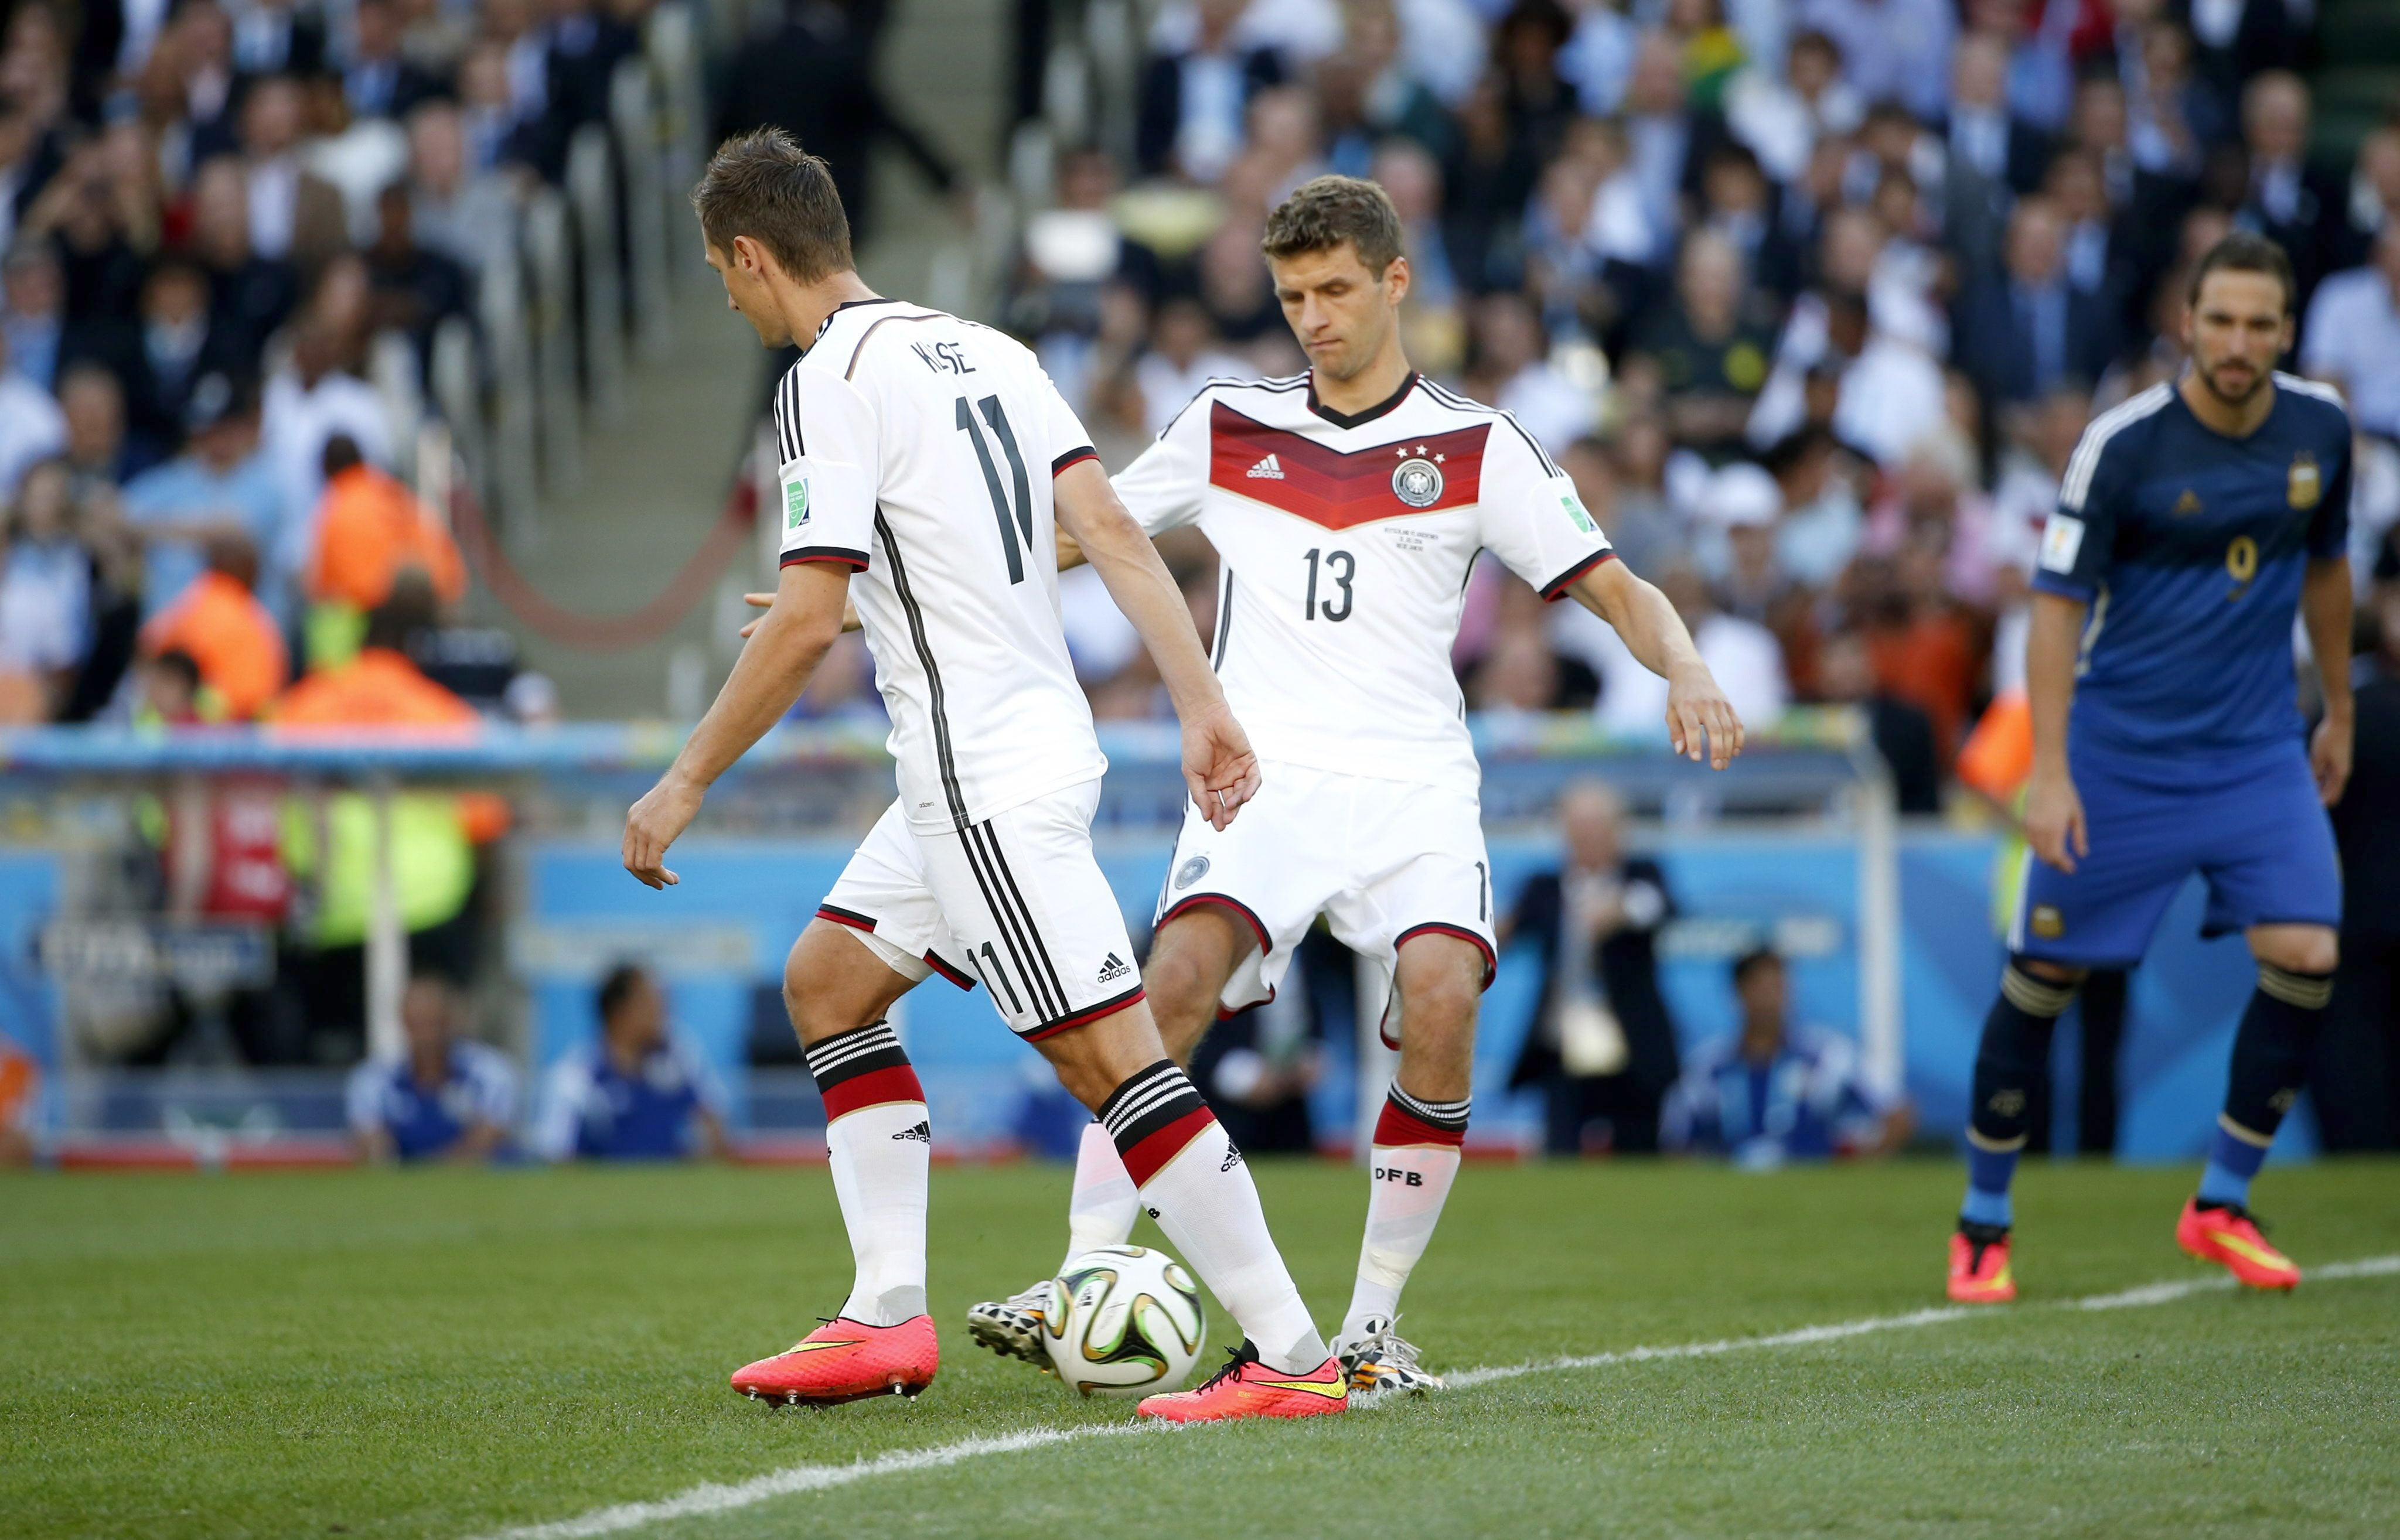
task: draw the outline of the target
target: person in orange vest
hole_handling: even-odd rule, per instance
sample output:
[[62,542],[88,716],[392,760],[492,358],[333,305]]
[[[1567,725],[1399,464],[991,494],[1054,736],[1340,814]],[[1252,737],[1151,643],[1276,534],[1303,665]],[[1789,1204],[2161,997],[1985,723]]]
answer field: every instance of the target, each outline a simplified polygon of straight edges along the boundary
[[[388,596],[367,616],[363,644],[352,659],[311,670],[287,691],[271,715],[278,734],[380,732],[420,738],[471,734],[482,719],[470,705],[421,672],[408,655],[410,638],[434,625],[438,604],[433,582],[421,568],[405,565],[395,574]],[[376,838],[374,805],[358,792],[287,799],[284,852],[289,870],[314,892],[310,929],[301,939],[312,954],[301,964],[302,992],[313,1029],[347,1032],[363,1026],[363,946],[372,902]],[[511,822],[507,804],[492,794],[402,790],[390,799],[390,836],[395,893],[415,969],[439,971],[463,986],[471,978],[480,938],[470,902],[478,875],[475,848],[499,837]]]
[[356,649],[360,619],[385,602],[401,569],[413,566],[425,573],[441,606],[456,605],[465,593],[467,575],[458,549],[444,522],[402,482],[366,462],[355,440],[338,432],[328,439],[322,456],[326,484],[317,510],[303,589],[310,605],[308,657],[311,662],[335,661]]
[[32,1133],[32,1114],[40,1079],[36,1062],[4,1036],[0,1036],[0,1166],[29,1164],[34,1153]]
[[245,721],[253,718],[282,690],[289,678],[288,652],[273,617],[255,595],[260,556],[249,538],[236,529],[212,529],[202,541],[207,568],[171,604],[144,625],[139,636],[142,654],[154,658],[172,650],[186,654],[198,667],[202,686],[196,711],[202,721]]
[[[1958,754],[1955,769],[1961,783],[1990,804],[2008,828],[1995,862],[1993,916],[1996,930],[2004,934],[2015,910],[2025,870],[2026,851],[2022,818],[2033,760],[2032,720],[2028,696],[2022,688],[2005,690],[1989,704]],[[2108,1157],[2115,1152],[2120,1108],[2119,1070],[2129,985],[2129,969],[2093,969],[2074,1007],[2080,1015],[2080,1072],[2076,1153]],[[2052,1097],[2046,1079],[2033,1090],[2028,1124],[2028,1149],[2052,1148]]]

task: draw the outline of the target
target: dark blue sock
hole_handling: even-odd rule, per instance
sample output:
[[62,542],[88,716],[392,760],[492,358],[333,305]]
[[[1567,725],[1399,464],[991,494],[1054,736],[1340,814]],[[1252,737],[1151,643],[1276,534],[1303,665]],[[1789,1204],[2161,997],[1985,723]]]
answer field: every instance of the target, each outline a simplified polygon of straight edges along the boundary
[[2247,1206],[2250,1182],[2262,1165],[2276,1131],[2304,1086],[2332,986],[2332,975],[2298,974],[2262,961],[2257,983],[2237,1030],[2225,1103],[2197,1193],[2202,1202]]
[[2003,975],[2001,990],[1985,1020],[1975,1064],[1968,1145],[1969,1182],[1959,1217],[1966,1222],[2007,1228],[2012,1221],[2010,1188],[2018,1158],[2025,1144],[2033,1092],[2044,1083],[2056,1019],[2074,997],[2075,986],[2038,977],[2011,960]]

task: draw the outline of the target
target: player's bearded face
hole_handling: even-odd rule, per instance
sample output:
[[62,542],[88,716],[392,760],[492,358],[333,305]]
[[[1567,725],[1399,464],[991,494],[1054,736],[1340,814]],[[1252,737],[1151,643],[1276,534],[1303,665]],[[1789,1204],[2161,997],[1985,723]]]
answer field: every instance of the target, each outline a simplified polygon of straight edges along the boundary
[[1409,286],[1406,258],[1397,258],[1380,279],[1370,270],[1347,240],[1333,249],[1269,260],[1275,289],[1286,318],[1313,368],[1336,380],[1348,380],[1366,369],[1384,348],[1396,325],[1398,305]]
[[2291,326],[2282,285],[2271,274],[2221,269],[2209,274],[2185,320],[2185,339],[2194,368],[2206,389],[2218,400],[2233,405],[2248,400],[2270,380],[2275,362],[2291,343]]

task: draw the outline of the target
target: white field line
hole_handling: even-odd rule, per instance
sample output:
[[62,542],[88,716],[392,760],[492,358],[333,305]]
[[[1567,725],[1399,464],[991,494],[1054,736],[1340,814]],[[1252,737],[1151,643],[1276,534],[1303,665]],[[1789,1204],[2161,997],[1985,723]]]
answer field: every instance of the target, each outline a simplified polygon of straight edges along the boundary
[[[1002,1437],[979,1437],[919,1450],[897,1451],[840,1465],[798,1465],[733,1484],[703,1483],[669,1498],[602,1507],[573,1518],[498,1531],[485,1540],[592,1540],[679,1520],[716,1516],[781,1497],[845,1486],[884,1476],[946,1467],[969,1460],[1093,1438],[1167,1430],[1175,1425],[1129,1423],[1025,1431]],[[1950,1306],[1809,1327],[1761,1336],[1633,1349],[1463,1370],[1445,1376],[1450,1388],[1462,1389],[1533,1374],[1650,1362],[1714,1356],[1745,1350],[1807,1345],[1881,1332],[1922,1328],[1978,1317],[2000,1318],[2014,1313],[2007,1308]],[[2089,1311],[2152,1306],[2235,1287],[2230,1275],[2216,1275],[2160,1283],[2064,1302],[2057,1308]],[[2311,1283],[2400,1275],[2400,1254],[2309,1267],[2305,1276]]]
[[841,1465],[797,1465],[730,1485],[703,1483],[670,1498],[607,1506],[570,1519],[501,1531],[490,1540],[577,1540],[620,1533],[666,1521],[728,1513],[778,1497],[849,1485],[876,1477],[942,1467],[982,1456],[1009,1453],[1088,1438],[1151,1431],[1160,1424],[1126,1423],[1062,1429],[1036,1429],[1007,1436],[976,1438],[920,1450],[898,1451]]

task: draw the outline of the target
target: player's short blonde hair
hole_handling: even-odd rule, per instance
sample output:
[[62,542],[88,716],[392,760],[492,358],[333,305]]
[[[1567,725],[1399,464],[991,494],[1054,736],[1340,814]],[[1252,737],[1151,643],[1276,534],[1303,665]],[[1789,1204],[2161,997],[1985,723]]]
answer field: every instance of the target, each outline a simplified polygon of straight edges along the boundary
[[850,230],[840,198],[825,160],[803,150],[790,133],[769,127],[727,139],[716,153],[692,194],[692,202],[710,247],[730,253],[735,237],[747,235],[765,248],[789,278],[809,284],[853,266]]
[[1273,260],[1328,251],[1348,241],[1370,273],[1380,277],[1404,251],[1401,219],[1385,190],[1371,181],[1330,173],[1311,180],[1295,190],[1268,217],[1261,248]]

